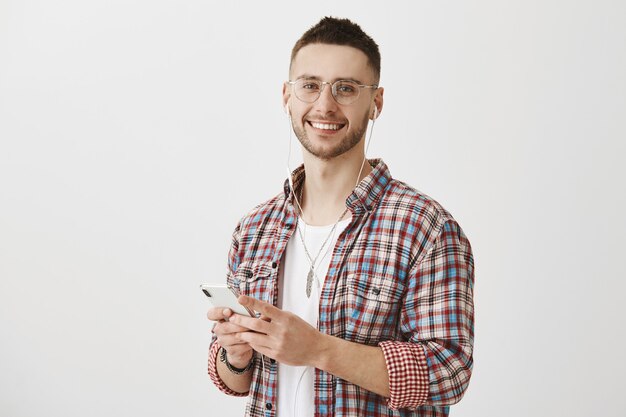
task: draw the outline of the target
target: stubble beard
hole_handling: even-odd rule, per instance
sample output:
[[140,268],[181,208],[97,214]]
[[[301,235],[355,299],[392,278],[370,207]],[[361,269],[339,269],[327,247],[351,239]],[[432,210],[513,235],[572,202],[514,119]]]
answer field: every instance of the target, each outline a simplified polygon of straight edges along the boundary
[[349,151],[357,145],[364,136],[367,127],[368,119],[367,114],[359,128],[349,134],[335,146],[331,148],[315,147],[309,138],[303,124],[299,126],[292,122],[292,126],[295,133],[301,144],[309,153],[318,158],[326,161],[339,156]]

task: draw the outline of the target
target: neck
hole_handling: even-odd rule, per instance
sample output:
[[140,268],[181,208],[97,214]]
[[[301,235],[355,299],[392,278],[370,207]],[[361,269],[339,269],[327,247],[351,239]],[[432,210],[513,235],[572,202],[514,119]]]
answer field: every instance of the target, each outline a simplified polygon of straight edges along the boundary
[[344,154],[329,160],[322,160],[304,151],[304,165],[306,174],[301,203],[303,211],[302,217],[306,223],[312,225],[327,225],[335,223],[346,208],[345,202],[357,184],[373,170],[367,160],[363,165],[364,153],[363,149],[353,149]]

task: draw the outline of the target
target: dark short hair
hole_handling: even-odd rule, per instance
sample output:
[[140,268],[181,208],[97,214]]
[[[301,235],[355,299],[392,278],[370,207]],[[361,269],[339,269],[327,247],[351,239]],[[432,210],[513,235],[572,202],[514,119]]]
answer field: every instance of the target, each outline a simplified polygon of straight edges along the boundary
[[292,64],[299,50],[305,46],[318,43],[353,47],[361,51],[367,56],[369,65],[372,69],[376,78],[376,82],[378,82],[380,75],[381,58],[378,46],[374,40],[362,30],[358,24],[354,23],[348,19],[340,19],[332,17],[324,17],[320,21],[305,32],[295,44],[292,50],[290,65]]

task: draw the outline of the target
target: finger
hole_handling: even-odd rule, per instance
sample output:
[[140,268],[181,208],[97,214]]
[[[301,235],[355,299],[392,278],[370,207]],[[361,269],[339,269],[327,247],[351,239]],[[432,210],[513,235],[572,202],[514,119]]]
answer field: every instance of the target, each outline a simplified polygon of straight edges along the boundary
[[224,308],[222,311],[223,316],[226,320],[234,314],[232,310],[228,308]]
[[233,333],[249,331],[249,329],[245,327],[237,325],[231,321],[227,321],[229,322],[224,322],[216,324],[213,331],[216,335],[224,335]]
[[213,307],[215,308],[210,308],[207,313],[207,318],[212,321],[218,321],[223,320],[227,317],[224,315],[224,311],[229,309],[217,308]]
[[210,320],[215,321],[223,321],[228,320],[228,318],[232,316],[234,313],[230,308],[216,307],[208,310],[207,314],[207,318]]
[[269,334],[270,330],[271,322],[259,319],[236,314],[229,321],[239,326],[243,327],[247,330],[252,330],[260,333]]
[[270,337],[264,334],[252,332],[243,332],[245,333],[240,333],[238,337],[243,341],[253,347],[253,349],[257,350],[257,348],[262,349],[271,350],[272,341]]
[[230,334],[222,336],[217,338],[217,342],[228,351],[231,347],[235,346],[244,345],[250,345],[246,341],[242,340],[238,334]]
[[270,304],[245,295],[239,295],[238,302],[242,305],[260,313],[268,318],[273,319],[279,316],[282,311],[276,307]]
[[252,349],[261,354],[269,358],[277,360],[276,353],[271,349],[265,346],[262,346],[250,345]]

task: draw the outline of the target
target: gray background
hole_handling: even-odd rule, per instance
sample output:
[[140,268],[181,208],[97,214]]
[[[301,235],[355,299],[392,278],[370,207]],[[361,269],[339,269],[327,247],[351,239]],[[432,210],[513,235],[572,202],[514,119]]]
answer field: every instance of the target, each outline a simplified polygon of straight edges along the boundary
[[241,214],[280,191],[284,177],[288,126],[280,104],[281,83],[286,79],[291,46],[304,30],[327,14],[355,19],[379,44],[383,55],[381,84],[386,88],[384,110],[376,126],[369,155],[383,157],[394,175],[439,200],[457,218],[473,244],[476,260],[476,321],[475,372],[465,399],[451,410],[454,416],[624,416],[624,355],[624,247],[626,100],[626,7],[624,1],[534,1],[306,2],[226,2],[150,0],[0,1],[0,416],[241,416],[244,401],[219,394],[205,374],[210,324],[205,317],[207,303],[197,286],[202,282],[223,280],[231,232]]

